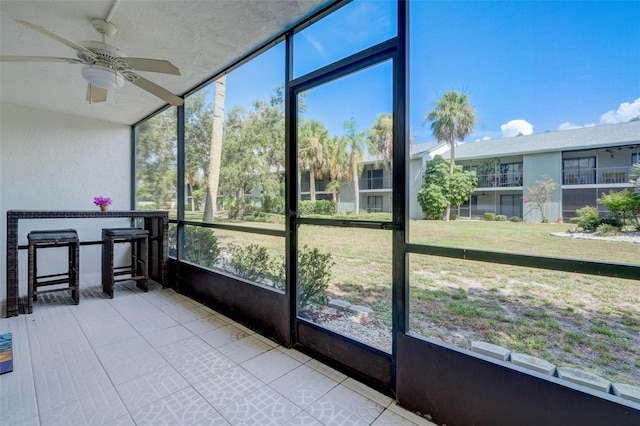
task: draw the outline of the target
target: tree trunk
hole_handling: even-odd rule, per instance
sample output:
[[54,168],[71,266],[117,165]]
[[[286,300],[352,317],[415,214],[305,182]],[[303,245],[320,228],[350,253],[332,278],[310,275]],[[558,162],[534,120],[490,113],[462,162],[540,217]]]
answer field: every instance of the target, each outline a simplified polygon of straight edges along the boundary
[[210,223],[214,221],[214,217],[217,211],[217,196],[219,185],[223,128],[225,94],[226,88],[226,75],[215,81],[213,114],[212,125],[212,130],[208,176],[208,183],[203,221]]
[[360,206],[359,199],[359,183],[358,168],[356,164],[354,164],[353,171],[353,178],[354,190],[355,210],[355,214],[359,216],[359,210]]
[[311,166],[309,170],[310,182],[310,198],[311,202],[316,200],[315,179],[315,167]]
[[[452,177],[454,173],[455,159],[455,139],[450,141],[449,140],[450,146],[450,152],[449,173],[450,177]],[[450,201],[446,208],[445,215],[445,221],[449,221],[450,219],[451,207]],[[451,193],[451,188],[449,188],[449,197]]]

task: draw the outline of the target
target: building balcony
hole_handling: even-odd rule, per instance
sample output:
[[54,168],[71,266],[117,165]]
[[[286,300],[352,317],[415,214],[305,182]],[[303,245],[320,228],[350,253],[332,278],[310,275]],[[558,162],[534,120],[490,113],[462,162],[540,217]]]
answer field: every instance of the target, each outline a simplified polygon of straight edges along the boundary
[[392,180],[390,175],[385,177],[379,177],[365,178],[359,179],[359,187],[360,191],[375,190],[392,190]]
[[606,184],[625,184],[629,182],[629,173],[632,167],[611,167],[607,168],[597,168],[574,170],[563,170],[563,185],[583,185]]
[[491,174],[478,175],[478,188],[486,188],[509,187],[522,187],[522,172],[509,172],[511,173]]

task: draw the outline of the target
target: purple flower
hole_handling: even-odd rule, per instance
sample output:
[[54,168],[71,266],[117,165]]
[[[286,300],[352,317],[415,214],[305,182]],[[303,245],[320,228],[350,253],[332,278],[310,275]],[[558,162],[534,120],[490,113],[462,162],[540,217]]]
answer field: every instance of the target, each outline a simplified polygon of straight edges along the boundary
[[94,204],[98,206],[105,205],[110,205],[112,202],[111,198],[99,196],[98,197],[94,197],[93,202]]

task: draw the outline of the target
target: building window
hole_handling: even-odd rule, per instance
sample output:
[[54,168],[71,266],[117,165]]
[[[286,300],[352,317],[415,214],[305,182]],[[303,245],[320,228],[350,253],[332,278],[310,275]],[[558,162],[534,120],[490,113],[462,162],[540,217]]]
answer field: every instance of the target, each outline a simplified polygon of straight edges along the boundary
[[382,212],[383,210],[383,196],[368,196],[367,199],[367,210],[369,213],[374,212]]
[[367,170],[367,189],[383,189],[383,169],[374,169],[372,170]]
[[567,185],[586,184],[592,184],[596,183],[596,157],[585,157],[581,158],[563,159],[563,184]]
[[640,163],[640,154],[636,153],[632,154],[632,165]]
[[503,164],[500,164],[500,186],[507,187],[522,186],[522,163],[507,163]]

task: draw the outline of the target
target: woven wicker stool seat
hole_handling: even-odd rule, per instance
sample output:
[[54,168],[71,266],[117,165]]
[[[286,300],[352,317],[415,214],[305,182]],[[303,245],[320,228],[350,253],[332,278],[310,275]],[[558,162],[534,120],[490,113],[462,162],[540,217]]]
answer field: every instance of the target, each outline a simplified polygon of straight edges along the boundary
[[[149,231],[137,228],[104,228],[102,231],[102,280],[103,292],[107,294],[110,298],[113,298],[113,287],[114,283],[122,281],[136,281],[137,287],[148,292],[148,245]],[[118,243],[131,243],[131,253],[130,264],[125,266],[115,266],[114,261],[114,245]],[[127,277],[121,278],[116,278],[116,276],[128,275]]]
[[[71,296],[75,304],[79,304],[79,240],[77,232],[73,229],[64,229],[62,230],[45,230],[31,231],[28,235],[28,302],[26,310],[29,314],[33,312],[33,301],[37,300],[39,294],[62,291],[71,291]],[[39,249],[52,248],[59,248],[62,247],[68,247],[68,266],[66,272],[46,275],[38,275],[38,266],[37,255]]]

